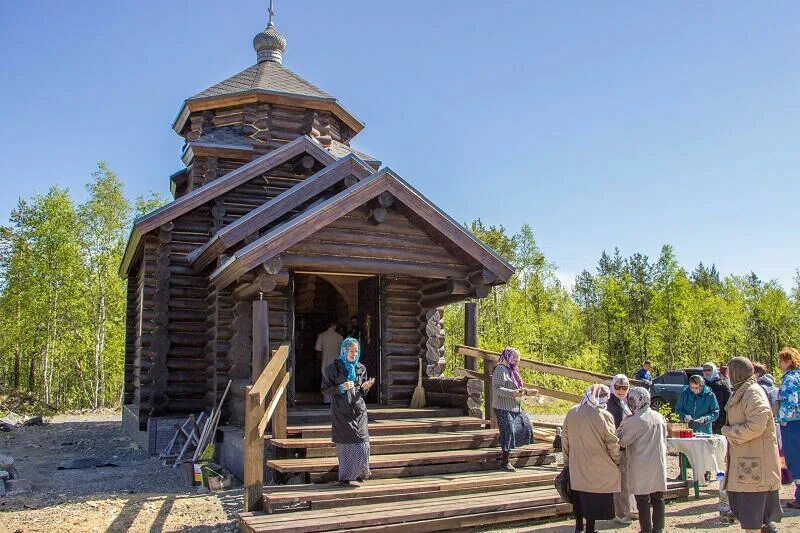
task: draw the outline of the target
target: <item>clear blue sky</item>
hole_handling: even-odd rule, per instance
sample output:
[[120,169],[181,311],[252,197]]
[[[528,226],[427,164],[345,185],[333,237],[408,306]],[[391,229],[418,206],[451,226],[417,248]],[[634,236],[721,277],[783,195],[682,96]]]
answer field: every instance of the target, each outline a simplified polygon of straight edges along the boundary
[[[800,260],[800,2],[681,2],[381,1],[276,0],[277,26],[289,39],[284,65],[334,95],[368,126],[352,144],[375,155],[462,222],[478,218],[516,230],[525,222],[531,224],[545,253],[567,277],[595,265],[602,250],[619,246],[625,256],[637,251],[656,257],[663,242],[671,242],[684,266],[715,262],[722,273],[755,273],[789,287]],[[0,220],[5,220],[18,198],[45,191],[53,183],[69,187],[79,199],[97,161],[103,159],[122,176],[131,196],[154,190],[168,193],[168,175],[180,168],[181,139],[169,128],[183,99],[255,63],[251,40],[266,24],[266,0],[203,0],[70,2],[36,0],[0,3],[0,180]]]

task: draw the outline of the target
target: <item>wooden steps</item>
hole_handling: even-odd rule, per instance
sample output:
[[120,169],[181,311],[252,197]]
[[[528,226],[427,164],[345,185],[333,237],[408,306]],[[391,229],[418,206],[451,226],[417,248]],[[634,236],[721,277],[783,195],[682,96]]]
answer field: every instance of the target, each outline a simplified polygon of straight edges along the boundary
[[[484,420],[465,416],[443,416],[442,410],[400,408],[370,410],[370,466],[372,478],[360,486],[342,487],[336,482],[338,469],[335,446],[330,440],[330,425],[326,408],[304,409],[296,419],[311,421],[290,425],[288,438],[268,440],[274,456],[266,462],[279,482],[306,482],[301,485],[272,485],[265,487],[263,500],[266,513],[241,513],[240,530],[250,532],[379,532],[396,531],[401,532],[450,531],[551,518],[571,512],[571,506],[562,502],[553,487],[553,481],[560,469],[553,464],[556,457],[552,450],[553,428],[534,424],[536,443],[512,450],[511,462],[519,469],[515,472],[498,471],[502,452],[498,446],[499,433]],[[672,484],[668,498],[688,496],[686,483]],[[318,424],[323,412],[326,419]]]
[[[377,455],[370,455],[370,469],[373,478],[404,477],[495,469],[499,468],[501,453],[500,448],[485,448],[481,449]],[[267,462],[269,467],[281,473],[302,473],[308,476],[312,482],[336,480],[338,461],[336,456],[304,459],[274,459]],[[553,463],[552,446],[548,443],[530,445],[512,450],[511,461],[515,466],[541,465]]]
[[[429,434],[391,435],[375,436],[370,438],[370,450],[373,455],[400,453],[424,452],[472,449],[499,446],[499,431],[492,428],[472,431],[458,432],[444,432]],[[332,457],[337,456],[335,446],[329,438],[288,438],[286,439],[270,439],[269,442],[275,447],[294,451],[305,458],[326,457]]]
[[[351,498],[351,504],[344,513],[339,506],[313,510],[272,514],[260,513],[241,513],[240,518],[241,530],[254,533],[285,532],[330,532],[413,531],[417,533],[429,531],[455,530],[492,524],[526,521],[539,518],[551,518],[571,512],[571,506],[562,502],[552,485],[545,485],[488,490],[477,493],[438,495],[429,498],[375,503],[368,498],[362,499]],[[688,496],[688,489],[684,483],[682,487],[672,487],[668,494],[671,499]]]
[[[474,417],[462,416],[458,417],[436,418],[419,418],[376,420],[369,423],[369,430],[370,436],[393,435],[403,435],[415,433],[436,433],[444,431],[468,431],[488,428],[489,424],[486,420],[479,419]],[[324,424],[304,425],[292,425],[287,428],[289,437],[314,438],[330,438],[331,432],[330,421]]]
[[523,486],[551,485],[560,468],[543,466],[532,468],[522,468],[512,473],[499,474],[495,471],[459,473],[447,475],[392,479],[371,480],[358,487],[342,487],[336,483],[274,486],[265,487],[264,502],[266,511],[271,512],[284,508],[306,507],[313,509],[323,509],[339,506],[356,505],[368,500],[371,504],[392,501],[426,498],[437,495],[442,496],[454,494],[460,495],[500,488],[511,488]]

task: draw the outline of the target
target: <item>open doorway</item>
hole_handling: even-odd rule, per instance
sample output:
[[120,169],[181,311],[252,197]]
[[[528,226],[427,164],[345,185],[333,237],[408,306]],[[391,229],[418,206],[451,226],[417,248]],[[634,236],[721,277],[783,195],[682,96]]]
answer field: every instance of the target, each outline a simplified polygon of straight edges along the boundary
[[[379,281],[377,277],[334,274],[296,272],[295,277],[295,393],[296,403],[300,405],[318,405],[324,403],[320,389],[324,358],[335,358],[337,354],[333,353],[331,339],[348,336],[356,337],[361,345],[361,362],[366,366],[369,375],[376,377],[376,382],[366,399],[370,403],[380,402],[379,311]],[[334,328],[339,337],[325,331],[330,327]],[[324,354],[319,348],[327,348]]]

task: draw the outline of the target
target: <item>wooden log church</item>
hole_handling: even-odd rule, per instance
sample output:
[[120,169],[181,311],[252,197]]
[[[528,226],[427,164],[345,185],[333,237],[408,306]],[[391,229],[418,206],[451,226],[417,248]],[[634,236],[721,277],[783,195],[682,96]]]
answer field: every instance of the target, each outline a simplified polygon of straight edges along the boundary
[[320,403],[321,364],[314,347],[316,336],[332,321],[356,325],[362,346],[362,361],[377,381],[369,399],[372,404],[407,407],[417,380],[419,365],[427,379],[441,376],[444,367],[442,307],[449,303],[486,296],[492,286],[508,281],[513,267],[379,160],[351,147],[351,141],[365,126],[337,100],[282,65],[287,39],[276,30],[271,18],[268,27],[254,38],[256,64],[185,100],[172,127],[185,141],[182,157],[185,167],[170,177],[173,201],[135,221],[119,272],[128,281],[123,425],[155,454],[173,431],[174,419],[213,408],[231,379],[231,394],[224,407],[222,424],[244,425],[245,388],[254,382],[266,361],[252,368],[253,324],[261,324],[268,333],[268,349],[289,343],[287,395],[289,406]]

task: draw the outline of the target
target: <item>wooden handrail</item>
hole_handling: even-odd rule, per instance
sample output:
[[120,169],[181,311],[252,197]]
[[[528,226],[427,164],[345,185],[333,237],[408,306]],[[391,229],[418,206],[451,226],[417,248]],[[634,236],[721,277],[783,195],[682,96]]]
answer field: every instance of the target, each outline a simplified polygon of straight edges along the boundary
[[273,393],[272,399],[266,409],[261,421],[258,426],[258,430],[259,434],[263,435],[266,428],[276,410],[280,402],[285,400],[285,393],[292,373],[284,370],[283,376],[276,389]]
[[[591,383],[608,384],[611,380],[613,376],[585,370],[577,369],[549,363],[540,362],[529,359],[520,358],[520,367]],[[467,357],[481,359],[495,363],[499,360],[500,353],[462,345],[455,346],[458,353]],[[630,379],[630,384],[638,386],[645,386],[645,383],[634,379]]]
[[285,365],[289,355],[289,343],[284,343],[274,352],[267,365],[251,387],[249,394],[254,396],[259,405],[263,405],[265,401],[267,391],[271,389]]
[[[245,402],[244,457],[244,511],[261,510],[263,503],[262,499],[264,476],[264,444],[263,435],[268,425],[272,422],[272,433],[275,438],[283,438],[287,437],[286,420],[287,405],[286,398],[286,390],[292,373],[286,369],[290,348],[289,343],[282,343],[272,354],[269,361],[252,386],[246,387]],[[269,405],[265,405],[268,394],[270,398]]]
[[[577,403],[581,400],[581,396],[579,395],[547,388],[540,385],[534,384],[533,385],[525,384],[525,388],[536,388],[541,395],[553,398],[560,399]],[[460,376],[483,380],[484,378],[483,374],[467,369],[460,368],[455,370],[455,373]]]

